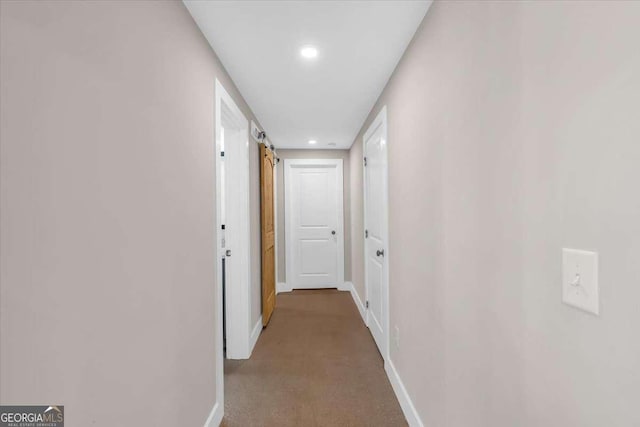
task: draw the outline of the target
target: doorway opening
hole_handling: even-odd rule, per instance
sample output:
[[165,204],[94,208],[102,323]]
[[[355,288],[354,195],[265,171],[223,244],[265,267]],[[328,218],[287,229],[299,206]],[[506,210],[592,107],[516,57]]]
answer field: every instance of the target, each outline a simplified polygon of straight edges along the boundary
[[[223,373],[223,358],[246,359],[250,354],[250,309],[251,305],[250,276],[249,156],[249,125],[247,119],[220,82],[216,79],[215,90],[215,148],[216,182],[216,273],[219,286],[216,300],[218,353],[216,358],[217,372]],[[218,375],[217,390],[219,396],[223,397],[223,375]]]

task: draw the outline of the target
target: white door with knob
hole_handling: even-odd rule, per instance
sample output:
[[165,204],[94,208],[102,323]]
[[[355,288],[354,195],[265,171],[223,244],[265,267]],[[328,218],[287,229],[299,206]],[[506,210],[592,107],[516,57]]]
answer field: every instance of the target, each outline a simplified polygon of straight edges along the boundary
[[330,288],[341,288],[344,283],[344,237],[343,214],[343,168],[342,159],[322,159],[318,160],[300,159],[284,159],[285,185],[285,208],[286,284],[288,288],[297,289]]
[[388,233],[387,228],[388,206],[387,153],[387,131],[386,110],[385,106],[370,126],[363,138],[364,168],[364,198],[365,256],[365,275],[367,310],[367,324],[385,361],[387,360],[388,342]]

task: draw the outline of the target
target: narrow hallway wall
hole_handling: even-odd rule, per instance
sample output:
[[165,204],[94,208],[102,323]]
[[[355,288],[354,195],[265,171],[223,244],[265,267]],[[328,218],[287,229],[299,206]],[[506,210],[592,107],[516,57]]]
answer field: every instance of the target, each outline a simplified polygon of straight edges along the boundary
[[[69,426],[152,425],[156,426],[203,425],[216,400],[215,343],[215,255],[214,84],[217,77],[250,121],[256,119],[181,2],[164,1],[90,2],[64,1],[0,1],[1,252],[0,265],[0,399],[2,404],[64,404]],[[260,296],[258,146],[251,144],[253,274],[254,294]],[[260,316],[260,297],[254,297],[254,320]]]
[[[635,326],[639,323],[640,277],[640,198],[636,187],[640,179],[640,125],[637,116],[640,88],[640,57],[636,51],[640,33],[640,3],[626,2],[434,2],[351,149],[353,283],[363,293],[362,216],[362,135],[383,105],[387,106],[389,125],[390,245],[390,328],[399,328],[400,346],[391,339],[391,358],[425,426],[640,426],[637,404],[640,400],[640,344]],[[600,314],[599,318],[561,304],[561,250],[564,246],[600,252]]]

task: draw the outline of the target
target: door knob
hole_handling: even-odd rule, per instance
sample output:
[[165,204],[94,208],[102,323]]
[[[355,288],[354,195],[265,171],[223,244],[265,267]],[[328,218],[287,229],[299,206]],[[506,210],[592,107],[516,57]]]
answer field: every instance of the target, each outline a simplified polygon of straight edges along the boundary
[[335,229],[334,231],[333,229],[331,232],[332,235],[335,235],[336,233]]
[[376,253],[377,256],[384,256],[384,250],[377,250]]

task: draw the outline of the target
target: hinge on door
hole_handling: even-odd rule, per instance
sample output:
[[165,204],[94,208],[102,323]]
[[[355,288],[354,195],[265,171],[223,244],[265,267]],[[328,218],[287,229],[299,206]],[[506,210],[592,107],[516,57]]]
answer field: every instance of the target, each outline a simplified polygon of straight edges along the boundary
[[224,157],[225,156],[225,152],[223,151],[221,151],[221,157]]
[[364,165],[366,168],[367,164],[367,159],[368,158],[364,157]]
[[365,238],[368,238],[369,232],[368,234],[368,230],[365,230]]
[[369,302],[367,299],[366,303],[366,307],[368,310],[369,306]]

